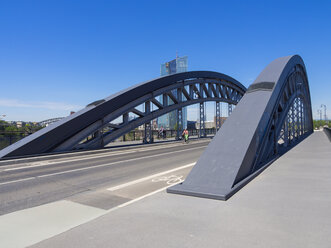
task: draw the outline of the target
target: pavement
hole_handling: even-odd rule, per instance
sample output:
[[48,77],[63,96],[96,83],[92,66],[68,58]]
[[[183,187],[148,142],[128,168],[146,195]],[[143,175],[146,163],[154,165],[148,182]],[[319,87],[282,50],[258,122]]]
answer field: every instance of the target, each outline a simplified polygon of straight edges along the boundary
[[[31,247],[139,247],[257,247],[330,247],[331,239],[331,144],[323,132],[315,132],[277,160],[269,167],[227,201],[221,201],[166,193],[163,188],[106,211],[97,218],[35,244]],[[63,217],[57,221],[63,222]],[[0,236],[5,230],[0,230]]]
[[181,142],[172,142],[155,145],[125,147],[98,152],[79,152],[79,155],[66,157],[54,155],[44,156],[35,160],[31,157],[25,161],[18,159],[11,164],[7,160],[0,168],[0,247],[27,247],[83,224],[101,216],[134,203],[177,183],[182,182],[211,139],[191,141],[188,145]]

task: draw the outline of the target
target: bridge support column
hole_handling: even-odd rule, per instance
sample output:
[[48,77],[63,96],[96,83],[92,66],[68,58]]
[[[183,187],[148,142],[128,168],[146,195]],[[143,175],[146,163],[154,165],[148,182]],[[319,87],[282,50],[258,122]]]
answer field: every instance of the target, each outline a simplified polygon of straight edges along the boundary
[[228,118],[230,116],[233,110],[232,104],[228,104]]
[[[183,128],[183,115],[182,108],[179,108],[177,111],[177,132],[176,139],[179,140],[181,136]],[[182,90],[183,89],[179,88],[177,90],[177,97],[178,103],[181,103],[182,101]]]
[[183,127],[183,120],[182,122],[183,117],[182,108],[181,108],[177,110],[177,134],[176,139],[179,140],[181,136]]
[[284,126],[284,146],[287,147],[289,143],[289,131],[288,129],[289,125],[288,118],[288,114],[285,119]]
[[199,110],[200,115],[199,122],[199,137],[204,137],[206,136],[205,129],[205,113],[204,104],[202,101],[199,106],[200,107]]
[[[149,121],[144,124],[145,125],[144,142],[145,143],[152,143],[153,141],[152,132],[152,128],[151,121]],[[146,101],[148,102],[145,102],[145,114],[149,114],[150,112],[150,101]]]
[[[126,114],[123,114],[123,122],[124,124],[128,123],[129,118],[129,114],[128,113],[124,113]],[[123,141],[126,141],[125,134],[123,136]]]
[[221,114],[220,107],[220,102],[218,101],[217,100],[215,108],[216,110],[216,121],[215,119],[216,123],[216,132],[220,129],[221,125],[221,116],[220,118]]

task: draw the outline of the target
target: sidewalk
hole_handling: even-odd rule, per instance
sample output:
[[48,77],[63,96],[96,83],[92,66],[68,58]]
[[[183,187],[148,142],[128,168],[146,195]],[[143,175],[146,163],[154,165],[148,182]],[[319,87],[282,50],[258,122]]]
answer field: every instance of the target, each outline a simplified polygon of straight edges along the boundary
[[32,247],[181,247],[272,247],[331,247],[331,144],[323,132],[316,132],[276,161],[262,173],[226,202],[165,193],[164,191],[104,215],[92,221],[49,239]]

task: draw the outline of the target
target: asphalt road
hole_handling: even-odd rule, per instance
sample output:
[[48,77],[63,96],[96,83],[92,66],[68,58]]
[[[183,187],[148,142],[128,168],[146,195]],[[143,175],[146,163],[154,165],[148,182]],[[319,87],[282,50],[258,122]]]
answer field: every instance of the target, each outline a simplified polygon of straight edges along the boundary
[[[129,147],[92,153],[86,152],[81,152],[75,156],[59,157],[45,157],[36,161],[32,161],[24,163],[24,161],[10,165],[0,166],[0,216],[13,212],[65,199],[105,209],[118,205],[128,200],[123,197],[105,194],[105,189],[119,189],[118,186],[153,175],[164,172],[196,162],[206,146],[208,145],[210,139],[202,140],[192,141],[188,144],[184,144],[176,142],[156,145]],[[150,191],[155,190],[155,186],[145,185],[140,190],[145,194]],[[130,201],[143,193],[136,193],[125,192]],[[183,173],[187,174],[192,167],[183,169]],[[134,187],[129,189],[134,192]]]

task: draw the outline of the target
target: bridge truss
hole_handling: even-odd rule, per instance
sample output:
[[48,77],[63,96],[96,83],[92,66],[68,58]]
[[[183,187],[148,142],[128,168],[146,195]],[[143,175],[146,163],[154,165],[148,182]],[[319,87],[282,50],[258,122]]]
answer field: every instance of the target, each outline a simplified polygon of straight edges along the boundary
[[297,144],[313,132],[311,104],[308,81],[305,66],[300,56],[295,55],[276,59],[265,68],[247,91],[231,115],[206,149],[184,182],[168,189],[168,192],[216,199],[226,200],[269,165],[274,160]]
[[[5,157],[20,156],[53,152],[59,152],[68,151],[76,149],[94,149],[103,147],[112,141],[141,125],[145,125],[145,142],[152,142],[152,136],[151,121],[156,118],[172,111],[177,111],[177,137],[180,136],[183,126],[183,108],[190,105],[197,104],[200,106],[200,136],[205,136],[204,127],[205,112],[204,107],[205,102],[212,101],[216,103],[216,120],[220,121],[220,102],[228,103],[230,112],[232,105],[236,105],[246,92],[246,88],[240,83],[227,75],[215,72],[203,71],[192,71],[167,76],[136,85],[118,93],[101,100],[96,101],[90,104],[84,109],[53,124],[29,136],[18,143],[8,147],[0,151],[0,158]],[[217,128],[221,127],[219,122]]]

